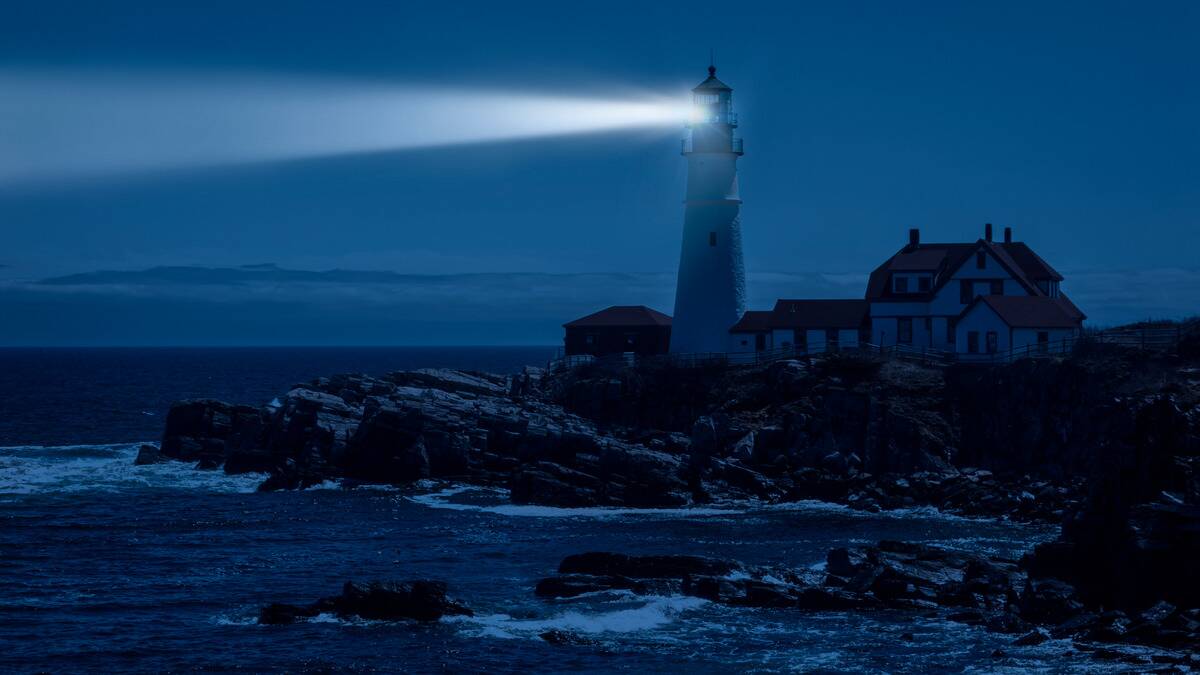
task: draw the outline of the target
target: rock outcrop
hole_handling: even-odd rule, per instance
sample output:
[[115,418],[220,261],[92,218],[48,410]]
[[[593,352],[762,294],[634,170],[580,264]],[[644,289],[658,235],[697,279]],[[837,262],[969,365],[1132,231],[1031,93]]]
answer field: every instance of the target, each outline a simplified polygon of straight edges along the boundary
[[362,584],[350,581],[346,583],[340,595],[322,598],[309,605],[301,606],[279,603],[268,605],[261,610],[258,623],[263,624],[287,624],[324,614],[331,614],[341,618],[359,618],[369,620],[393,621],[407,619],[425,622],[436,621],[447,615],[473,615],[469,608],[448,598],[445,584],[438,581],[419,580],[402,583],[390,581]]
[[684,594],[731,606],[782,610],[841,611],[884,609],[910,611],[923,616],[933,615],[1015,636],[1013,646],[1033,646],[1050,639],[1073,638],[1080,648],[1095,649],[1092,643],[1118,643],[1159,647],[1177,652],[1176,656],[1165,655],[1166,662],[1188,663],[1187,653],[1200,649],[1200,609],[1185,610],[1163,601],[1137,612],[1108,611],[1086,604],[1072,585],[1061,580],[1032,576],[1017,561],[901,541],[881,541],[877,545],[829,550],[823,577],[806,570],[758,567],[731,560],[672,555],[638,556],[615,553],[585,553],[564,558],[556,575],[540,580],[535,593],[545,599],[569,599],[588,592],[625,591],[641,595]]

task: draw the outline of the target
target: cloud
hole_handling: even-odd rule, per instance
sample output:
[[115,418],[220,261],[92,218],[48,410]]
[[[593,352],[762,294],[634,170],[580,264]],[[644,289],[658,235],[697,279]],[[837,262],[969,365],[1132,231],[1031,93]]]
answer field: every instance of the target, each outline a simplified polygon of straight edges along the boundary
[[[0,344],[50,345],[155,344],[435,344],[458,345],[503,344],[559,344],[562,323],[612,304],[645,304],[670,314],[673,305],[674,275],[669,273],[491,273],[424,275],[380,271],[339,269],[320,271],[290,269],[263,263],[238,267],[162,267],[129,271],[98,271],[27,282],[0,283],[0,314],[8,319],[0,328]],[[1147,318],[1175,318],[1195,314],[1200,306],[1200,270],[1164,268],[1132,271],[1082,270],[1067,273],[1064,288],[1095,325],[1109,325]],[[861,298],[867,275],[858,273],[820,273],[758,272],[748,275],[749,308],[768,309],[779,298]]]

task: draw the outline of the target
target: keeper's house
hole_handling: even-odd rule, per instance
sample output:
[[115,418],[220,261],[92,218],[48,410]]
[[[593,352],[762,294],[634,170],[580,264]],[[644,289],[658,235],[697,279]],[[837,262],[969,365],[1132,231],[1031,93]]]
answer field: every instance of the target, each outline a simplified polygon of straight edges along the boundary
[[864,300],[779,300],[772,311],[748,311],[730,330],[730,352],[745,352],[789,348],[811,353],[854,347],[864,343],[887,347],[900,346],[957,353],[965,359],[1012,350],[1060,351],[1081,332],[1085,316],[1059,288],[1063,277],[1023,242],[1012,241],[1012,228],[1005,228],[1003,242],[993,241],[991,224],[987,224],[982,238],[972,243],[921,243],[919,229],[909,230],[909,242],[870,274]]

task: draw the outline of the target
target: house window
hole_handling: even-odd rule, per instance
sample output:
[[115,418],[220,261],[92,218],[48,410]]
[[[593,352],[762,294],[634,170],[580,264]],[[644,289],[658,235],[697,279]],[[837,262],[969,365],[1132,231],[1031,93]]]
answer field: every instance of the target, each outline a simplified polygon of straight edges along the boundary
[[912,344],[912,317],[898,318],[898,343],[903,344]]
[[1004,285],[1003,280],[992,280],[990,283],[990,295],[996,296],[1000,295],[1004,295],[1004,291],[1003,287]]
[[932,335],[932,317],[925,317],[924,321],[924,325],[927,335]]
[[969,304],[974,299],[973,284],[970,280],[960,280],[960,303],[965,304]]
[[994,331],[988,331],[986,334],[986,343],[987,353],[992,354],[996,353],[998,350],[998,334]]
[[982,251],[976,252],[976,269],[986,269],[986,253]]
[[977,354],[979,351],[979,331],[967,331],[967,352],[971,354]]
[[709,233],[709,246],[714,248],[717,244],[717,236],[715,231]]
[[1046,353],[1048,349],[1049,339],[1049,333],[1046,331],[1039,331],[1037,334],[1037,349],[1039,353]]
[[593,334],[585,334],[585,344],[589,345],[595,345],[596,341],[596,336]]
[[918,278],[918,288],[920,292],[928,292],[931,288],[931,278],[929,277],[923,276]]
[[755,337],[755,351],[764,351],[766,347],[766,334],[756,334]]
[[946,342],[952,345],[956,343],[956,325],[957,319],[953,317],[947,317],[946,322],[947,331],[946,332]]
[[826,329],[826,351],[838,351],[839,347],[839,333],[838,329],[830,328],[832,329]]
[[625,333],[625,345],[628,349],[632,349],[636,343],[637,333]]
[[908,277],[896,277],[894,284],[896,293],[908,293]]

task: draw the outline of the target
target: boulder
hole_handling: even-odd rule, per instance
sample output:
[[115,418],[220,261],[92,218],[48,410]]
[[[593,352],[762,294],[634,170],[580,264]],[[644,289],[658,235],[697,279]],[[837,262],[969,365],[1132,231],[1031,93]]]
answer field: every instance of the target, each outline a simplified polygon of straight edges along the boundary
[[354,617],[370,620],[392,621],[406,619],[426,622],[435,621],[446,615],[472,615],[471,609],[446,597],[446,584],[438,581],[418,580],[409,582],[379,581],[364,584],[347,581],[341,595],[323,598],[307,606],[274,603],[261,609],[259,620],[260,624],[288,624],[323,613],[331,613],[343,618]]

